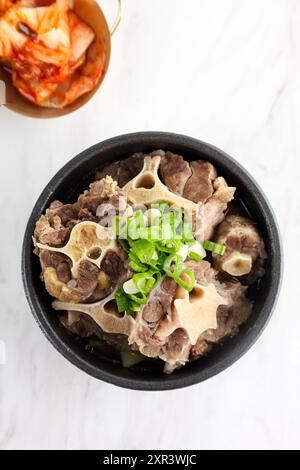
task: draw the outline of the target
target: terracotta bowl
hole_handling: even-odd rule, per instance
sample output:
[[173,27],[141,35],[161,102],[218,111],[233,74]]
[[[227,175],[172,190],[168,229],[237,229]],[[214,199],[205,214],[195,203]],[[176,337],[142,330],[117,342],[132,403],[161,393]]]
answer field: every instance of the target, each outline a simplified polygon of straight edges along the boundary
[[[69,162],[52,178],[39,198],[32,212],[25,232],[22,257],[22,272],[25,292],[33,314],[42,331],[55,348],[72,363],[93,377],[127,388],[143,390],[164,390],[184,387],[204,381],[229,367],[248,351],[261,335],[269,320],[277,299],[281,280],[282,255],[278,227],[271,208],[263,192],[256,182],[240,164],[222,151],[211,145],[192,138],[176,134],[152,132],[123,135],[98,144],[88,149]],[[155,362],[146,362],[129,369],[124,369],[118,360],[112,357],[94,355],[86,350],[82,344],[65,330],[57,318],[57,313],[51,308],[51,299],[40,279],[40,267],[38,257],[33,254],[32,237],[36,221],[54,199],[58,199],[66,203],[75,201],[80,194],[94,178],[97,170],[116,160],[124,159],[135,152],[148,152],[158,148],[167,149],[183,155],[188,161],[203,159],[210,161],[227,180],[229,184],[237,187],[237,196],[246,207],[258,225],[264,238],[268,255],[265,274],[259,287],[251,294],[254,302],[253,312],[236,337],[226,340],[215,348],[208,356],[191,363],[169,375],[165,375]]]
[[110,30],[105,17],[98,3],[94,0],[74,0],[74,10],[79,17],[92,27],[96,34],[97,38],[102,41],[105,52],[105,63],[103,75],[95,88],[90,92],[85,94],[68,106],[62,109],[48,108],[44,108],[33,104],[22,96],[12,84],[11,78],[10,74],[0,67],[0,79],[6,84],[6,102],[4,106],[8,109],[24,116],[36,118],[51,118],[63,116],[72,112],[78,109],[87,103],[97,91],[103,82],[109,66],[111,53],[111,36],[120,22],[121,16],[121,0],[117,0],[119,9],[117,18],[111,30]]

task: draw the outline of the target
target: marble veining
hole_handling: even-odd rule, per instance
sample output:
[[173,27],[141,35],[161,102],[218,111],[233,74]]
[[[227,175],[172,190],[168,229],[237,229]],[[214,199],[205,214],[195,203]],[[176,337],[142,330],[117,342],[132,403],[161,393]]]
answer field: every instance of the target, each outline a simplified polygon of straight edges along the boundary
[[[163,0],[125,0],[124,20],[113,38],[113,52],[110,70],[102,88],[92,101],[80,111],[58,120],[34,121],[0,109],[0,212],[1,216],[0,285],[1,296],[0,329],[1,349],[5,343],[6,365],[0,365],[0,449],[252,449],[278,449],[299,448],[300,421],[299,334],[299,292],[300,187],[299,183],[300,149],[300,2],[296,0]],[[159,393],[143,393],[124,390],[94,380],[75,368],[56,352],[43,336],[31,315],[23,293],[20,276],[20,249],[25,225],[35,200],[50,178],[70,158],[92,144],[114,135],[139,130],[162,130],[184,133],[215,144],[237,158],[261,184],[272,204],[281,227],[285,257],[285,274],[281,296],[270,325],[254,348],[229,370],[205,383],[183,390]],[[100,0],[111,19],[114,11],[114,1]]]

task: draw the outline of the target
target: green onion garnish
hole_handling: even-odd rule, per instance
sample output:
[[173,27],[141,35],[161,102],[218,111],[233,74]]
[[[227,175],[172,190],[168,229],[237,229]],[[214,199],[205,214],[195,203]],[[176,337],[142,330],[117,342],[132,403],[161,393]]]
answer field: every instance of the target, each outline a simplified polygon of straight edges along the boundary
[[119,313],[126,313],[127,315],[131,315],[136,313],[140,311],[141,305],[142,302],[138,303],[136,298],[132,299],[132,295],[129,295],[125,293],[123,288],[119,288],[116,293],[115,295],[115,299],[117,304],[117,306]]
[[133,260],[131,260],[129,264],[130,267],[133,271],[138,272],[146,272],[148,267],[140,263]]
[[194,260],[198,262],[202,260],[201,254],[200,256],[198,253],[191,251],[189,253],[189,257]]
[[121,246],[126,253],[129,253],[130,252],[130,248],[129,244],[127,240],[122,238],[118,238],[120,239],[118,240]]
[[134,303],[140,305],[145,304],[147,303],[147,299],[146,295],[142,293],[137,293],[139,294],[130,294],[129,297]]
[[142,362],[147,358],[137,351],[122,351],[120,354],[122,364],[124,368],[129,368]]
[[183,265],[183,259],[181,256],[177,255],[174,255],[167,257],[164,263],[163,268],[168,277],[175,278],[179,277],[182,271]]
[[116,291],[115,298],[117,305],[118,310],[120,313],[129,312],[131,308],[131,303],[129,298],[121,287]]
[[88,344],[87,346],[91,348],[97,349],[101,348],[106,344],[105,341],[99,339],[93,338],[88,340]]
[[215,254],[224,255],[226,250],[226,246],[221,244],[216,243],[209,241],[205,240],[207,241],[204,241],[203,246],[204,249],[210,251]]
[[130,247],[129,255],[130,261],[129,265],[133,271],[140,272],[146,272],[148,269],[147,265],[142,263],[141,262],[136,254],[132,250]]
[[145,212],[138,210],[130,217],[116,216],[113,220],[112,226],[122,248],[129,254],[129,265],[133,272],[132,278],[125,282],[116,294],[116,301],[119,312],[131,315],[140,311],[143,305],[147,303],[148,297],[164,275],[173,279],[186,290],[191,291],[195,284],[195,277],[192,271],[184,268],[184,262],[187,256],[198,262],[206,256],[204,248],[214,252],[225,252],[225,246],[206,241],[204,247],[194,238],[192,224],[185,220],[185,215],[183,209],[175,210],[167,203],[163,202],[150,205]]
[[138,291],[144,294],[148,294],[153,288],[156,282],[155,278],[151,275],[151,271],[145,273],[135,274],[132,279]]
[[178,239],[174,239],[172,240],[163,240],[156,245],[159,250],[166,253],[173,254],[177,253],[180,249],[182,246],[182,241]]
[[205,258],[206,254],[206,253],[203,247],[199,242],[194,242],[196,243],[190,243],[189,246],[188,250],[188,254],[190,258],[196,261],[200,261],[201,259]]
[[141,310],[141,306],[140,303],[139,303],[132,301],[131,302],[131,308],[130,312],[126,312],[127,315],[128,313],[128,315],[136,313],[140,311]]
[[[181,272],[180,277],[176,277],[175,280],[177,283],[189,292],[192,291],[195,285],[195,277],[194,272],[188,269],[186,269]],[[182,279],[183,275],[187,276],[191,279],[189,280],[191,281],[187,282]]]
[[131,249],[131,250],[141,263],[149,264],[149,263],[153,258],[157,257],[157,254],[156,249],[154,243],[148,240],[143,239],[139,239],[139,240],[133,242]]

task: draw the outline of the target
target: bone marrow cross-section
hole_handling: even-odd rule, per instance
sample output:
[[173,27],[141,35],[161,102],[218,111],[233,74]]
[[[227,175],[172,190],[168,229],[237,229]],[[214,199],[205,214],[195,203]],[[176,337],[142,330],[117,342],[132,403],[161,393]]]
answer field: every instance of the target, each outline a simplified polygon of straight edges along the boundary
[[207,286],[203,286],[196,284],[192,292],[188,293],[184,288],[178,287],[171,316],[166,318],[157,330],[157,337],[164,338],[169,336],[178,329],[183,329],[188,336],[192,346],[195,345],[199,337],[205,330],[217,328],[217,310],[220,305],[226,305],[228,301],[219,295],[214,284]]
[[[70,258],[72,262],[72,272],[75,278],[77,276],[80,263],[84,260],[87,260],[94,264],[99,268],[104,257],[108,251],[117,250],[117,246],[115,240],[112,240],[109,230],[93,222],[82,222],[74,226],[68,242],[63,248],[57,248],[41,244],[37,242],[36,244],[37,248],[44,250],[51,251],[64,254]],[[99,256],[96,258],[93,257],[93,253],[99,248]]]

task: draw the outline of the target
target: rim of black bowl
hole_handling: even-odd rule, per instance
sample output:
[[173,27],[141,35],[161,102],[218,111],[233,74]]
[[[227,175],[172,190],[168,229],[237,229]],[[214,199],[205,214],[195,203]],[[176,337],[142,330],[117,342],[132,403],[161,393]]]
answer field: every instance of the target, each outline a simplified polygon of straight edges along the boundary
[[[277,223],[272,209],[263,191],[249,173],[234,159],[221,150],[212,145],[188,136],[166,132],[138,132],[123,135],[106,140],[93,146],[82,152],[62,167],[50,181],[38,199],[31,213],[25,232],[22,251],[22,277],[26,296],[34,317],[46,337],[59,352],[73,364],[93,377],[118,386],[131,389],[149,391],[156,391],[176,389],[193,385],[206,380],[218,374],[229,367],[245,354],[258,339],[267,325],[277,301],[281,284],[282,272],[282,255],[281,242]],[[272,266],[267,295],[264,301],[258,317],[239,343],[223,352],[218,360],[209,364],[203,369],[199,367],[189,369],[185,367],[171,375],[161,375],[147,378],[143,376],[120,376],[117,369],[111,371],[105,370],[100,364],[96,365],[70,348],[54,329],[48,319],[32,281],[32,264],[33,252],[32,237],[36,221],[53,199],[57,189],[67,176],[74,175],[79,179],[81,165],[108,152],[115,156],[106,162],[124,158],[129,155],[138,146],[146,150],[160,148],[170,149],[184,147],[184,154],[189,152],[193,155],[206,158],[216,165],[234,173],[236,178],[242,181],[247,190],[253,197],[260,212],[260,218],[264,221],[269,241],[269,249],[272,253]],[[123,158],[122,149],[128,149],[129,153],[125,152]]]

